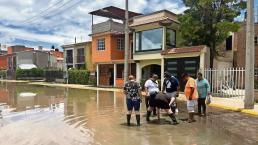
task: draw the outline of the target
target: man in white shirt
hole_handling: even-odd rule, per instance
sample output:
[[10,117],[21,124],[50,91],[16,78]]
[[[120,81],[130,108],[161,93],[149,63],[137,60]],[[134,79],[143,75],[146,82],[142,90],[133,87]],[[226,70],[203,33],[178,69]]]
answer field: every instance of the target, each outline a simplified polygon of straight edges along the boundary
[[157,74],[153,74],[151,78],[145,82],[145,90],[148,97],[149,95],[149,107],[147,109],[146,121],[150,121],[150,118],[149,118],[151,114],[151,113],[155,107],[155,98],[159,91],[159,87],[157,79],[158,79],[158,75]]

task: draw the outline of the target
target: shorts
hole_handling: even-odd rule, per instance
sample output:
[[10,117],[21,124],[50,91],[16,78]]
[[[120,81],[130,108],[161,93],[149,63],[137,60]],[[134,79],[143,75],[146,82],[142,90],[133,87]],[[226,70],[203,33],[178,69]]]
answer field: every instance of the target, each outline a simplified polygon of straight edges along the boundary
[[177,92],[176,91],[171,93],[166,93],[166,97],[167,99],[171,99],[173,97],[177,98],[176,97]]
[[135,99],[127,98],[126,101],[127,105],[127,109],[128,111],[132,111],[134,108],[134,111],[139,111],[140,109],[140,99]]
[[156,103],[155,98],[157,94],[158,93],[153,93],[155,94],[151,94],[149,98],[149,106],[152,107],[156,107]]
[[155,107],[157,107],[161,109],[170,109],[169,103],[167,102],[162,101],[164,100],[155,100]]
[[197,104],[197,100],[187,100],[187,109],[189,113],[194,113],[195,111],[195,107]]

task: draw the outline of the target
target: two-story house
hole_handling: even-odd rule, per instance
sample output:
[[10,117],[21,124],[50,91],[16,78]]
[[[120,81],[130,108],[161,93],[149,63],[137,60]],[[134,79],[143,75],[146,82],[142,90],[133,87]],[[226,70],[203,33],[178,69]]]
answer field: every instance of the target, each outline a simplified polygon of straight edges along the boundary
[[[125,37],[124,32],[125,24],[124,26],[125,14],[125,10],[115,7],[112,6],[101,9],[89,13],[93,16],[99,16],[103,17],[108,18],[108,20],[100,23],[94,24],[93,19],[92,20],[92,34],[89,35],[92,37],[92,61],[96,66],[97,86],[109,86],[120,87],[124,85],[124,61]],[[130,53],[129,66],[129,73],[135,75],[136,75],[136,65],[132,59],[132,53]],[[133,12],[129,12],[129,18],[140,15],[140,14]],[[133,42],[132,38],[133,38],[131,33],[130,40],[131,47],[130,48],[130,52],[132,52]]]
[[71,44],[61,46],[64,50],[64,52],[65,64],[68,69],[70,68],[81,69],[86,69],[91,72],[95,72],[94,67],[92,63],[92,51],[91,47],[92,47],[91,41],[87,41],[89,42],[83,42]]
[[178,47],[178,41],[180,40],[179,31],[179,23],[177,19],[177,15],[169,11],[165,10],[161,10],[153,13],[133,17],[133,22],[129,25],[134,31],[133,35],[134,49],[133,59],[136,63],[137,79],[139,81],[148,79],[151,74],[154,73],[158,74],[163,81],[163,77],[164,71],[168,71],[172,73],[176,77],[180,78],[181,74],[185,72],[191,74],[189,75],[195,76],[199,69],[208,68],[209,66],[209,50],[206,46]]

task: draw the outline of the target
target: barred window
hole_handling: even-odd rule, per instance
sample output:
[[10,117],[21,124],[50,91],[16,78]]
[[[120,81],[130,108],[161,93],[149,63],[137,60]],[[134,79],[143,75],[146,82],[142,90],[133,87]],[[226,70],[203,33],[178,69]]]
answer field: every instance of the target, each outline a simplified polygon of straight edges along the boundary
[[125,42],[124,38],[118,38],[117,41],[117,49],[120,50],[124,50],[125,46]]
[[97,42],[97,50],[105,50],[105,39],[98,39]]

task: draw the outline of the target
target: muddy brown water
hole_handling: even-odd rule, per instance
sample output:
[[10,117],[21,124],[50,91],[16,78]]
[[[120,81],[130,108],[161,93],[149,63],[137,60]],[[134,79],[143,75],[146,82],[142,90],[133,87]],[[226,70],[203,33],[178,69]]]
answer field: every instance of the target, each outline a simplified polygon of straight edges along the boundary
[[[213,125],[204,118],[197,118],[197,123],[189,124],[183,121],[187,117],[184,109],[185,105],[180,105],[178,118],[182,119],[179,125],[173,126],[168,124],[169,119],[163,114],[161,123],[158,123],[155,117],[150,118],[154,121],[148,124],[144,120],[145,108],[144,102],[142,105],[142,114],[141,127],[134,126],[130,127],[125,126],[125,117],[126,107],[123,94],[118,92],[97,91],[60,88],[45,87],[28,85],[23,83],[0,83],[0,145],[89,145],[166,145],[243,145],[246,143],[231,137]],[[135,123],[135,118],[133,115],[132,122]]]

